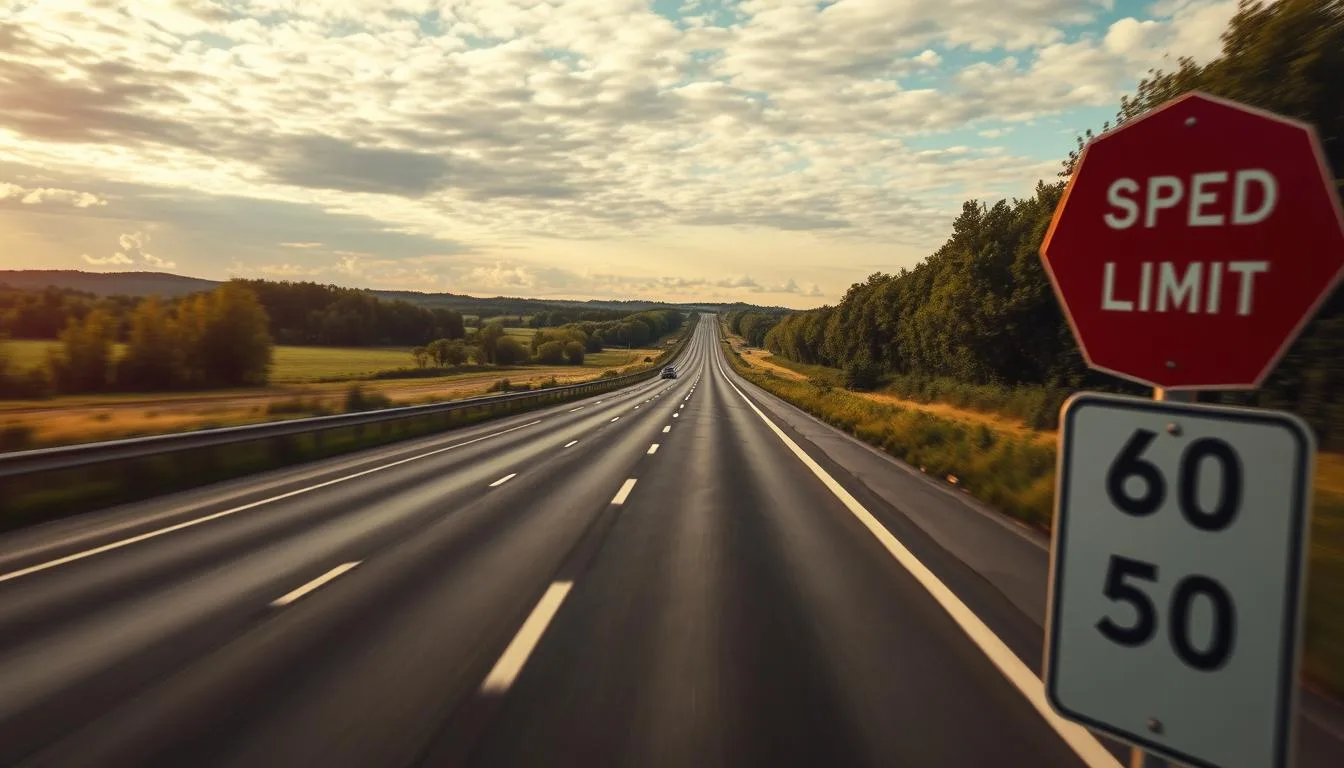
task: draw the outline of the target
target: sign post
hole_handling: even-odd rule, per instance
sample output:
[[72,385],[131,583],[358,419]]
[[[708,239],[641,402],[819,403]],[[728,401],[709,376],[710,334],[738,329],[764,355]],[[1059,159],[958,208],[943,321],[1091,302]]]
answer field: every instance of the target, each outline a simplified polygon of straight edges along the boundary
[[1299,622],[1314,448],[1311,433],[1298,417],[1274,411],[1145,400],[1083,392],[1065,406],[1059,462],[1047,637],[1046,696],[1062,716],[1168,759],[1202,768],[1260,768],[1289,765],[1300,629]]
[[1202,768],[1279,768],[1290,763],[1303,567],[1314,443],[1304,423],[1289,413],[1195,405],[1197,390],[1256,389],[1344,276],[1344,213],[1311,126],[1198,92],[1177,98],[1094,139],[1083,151],[1041,248],[1042,263],[1089,367],[1153,387],[1153,401],[1084,394],[1069,400],[1062,419],[1045,665],[1047,698],[1060,715],[1133,744],[1130,766],[1152,768],[1148,752]]

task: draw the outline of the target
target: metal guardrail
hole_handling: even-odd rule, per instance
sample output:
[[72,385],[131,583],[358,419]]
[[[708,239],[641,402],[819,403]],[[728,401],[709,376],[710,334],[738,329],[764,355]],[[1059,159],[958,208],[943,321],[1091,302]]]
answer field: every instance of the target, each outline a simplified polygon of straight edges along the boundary
[[[288,437],[337,429],[384,423],[518,401],[560,399],[630,386],[658,375],[663,362],[657,361],[649,370],[610,378],[523,392],[477,397],[445,402],[238,426],[5,453],[0,453],[0,479],[35,473],[75,469],[106,462],[148,458],[187,450],[217,447],[246,442]],[[691,322],[679,344],[665,356],[659,355],[664,362],[681,354],[692,335],[695,324]]]

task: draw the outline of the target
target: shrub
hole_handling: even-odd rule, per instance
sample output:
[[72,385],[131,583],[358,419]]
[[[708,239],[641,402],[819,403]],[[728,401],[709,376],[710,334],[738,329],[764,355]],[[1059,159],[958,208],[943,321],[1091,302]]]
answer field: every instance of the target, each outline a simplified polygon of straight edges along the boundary
[[560,343],[555,341],[547,341],[538,346],[537,353],[537,362],[547,365],[561,365],[566,362],[564,346]]
[[345,400],[345,412],[351,412],[366,411],[389,407],[392,403],[386,396],[378,392],[365,392],[361,384],[354,384],[347,389]]
[[877,387],[880,370],[877,366],[869,362],[855,361],[846,365],[843,374],[843,380],[845,388],[857,391],[871,390]]
[[527,350],[516,338],[508,336],[502,336],[495,341],[495,349],[494,362],[498,365],[515,365],[527,361],[529,356]]
[[487,388],[486,392],[509,392],[512,387],[510,380],[506,378],[495,381],[491,386]]
[[583,365],[585,358],[585,346],[575,341],[571,341],[564,346],[564,355],[567,362],[572,365]]

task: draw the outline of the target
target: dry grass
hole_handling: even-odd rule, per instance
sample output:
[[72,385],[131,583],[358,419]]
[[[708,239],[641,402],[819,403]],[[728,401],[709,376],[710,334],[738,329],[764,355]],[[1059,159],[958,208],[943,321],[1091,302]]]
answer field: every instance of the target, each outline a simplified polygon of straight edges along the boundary
[[[376,363],[391,350],[351,350],[279,347],[293,379],[262,389],[218,391],[59,397],[48,401],[0,401],[0,429],[25,433],[24,442],[29,447],[105,440],[134,436],[242,424],[343,410],[349,382],[303,383],[314,378],[336,378],[337,364],[345,364],[344,371]],[[593,379],[606,371],[622,371],[660,353],[655,349],[620,350],[588,355],[583,367],[530,365],[477,371],[440,377],[362,381],[363,391],[387,397],[394,405],[439,402],[486,394],[490,386],[503,377],[515,385],[536,385],[554,378],[560,385]],[[410,355],[404,351],[396,352],[399,366],[409,364]],[[315,350],[321,353],[304,358],[304,353]],[[363,357],[343,352],[366,352]],[[288,352],[302,350],[296,357]]]

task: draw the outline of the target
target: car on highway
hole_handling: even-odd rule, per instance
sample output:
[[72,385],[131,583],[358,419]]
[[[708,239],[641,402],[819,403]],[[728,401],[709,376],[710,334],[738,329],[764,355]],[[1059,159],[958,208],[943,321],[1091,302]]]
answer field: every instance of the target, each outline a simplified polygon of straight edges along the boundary
[[675,379],[677,376],[677,374],[674,366],[667,366],[662,370],[661,378],[666,379]]

